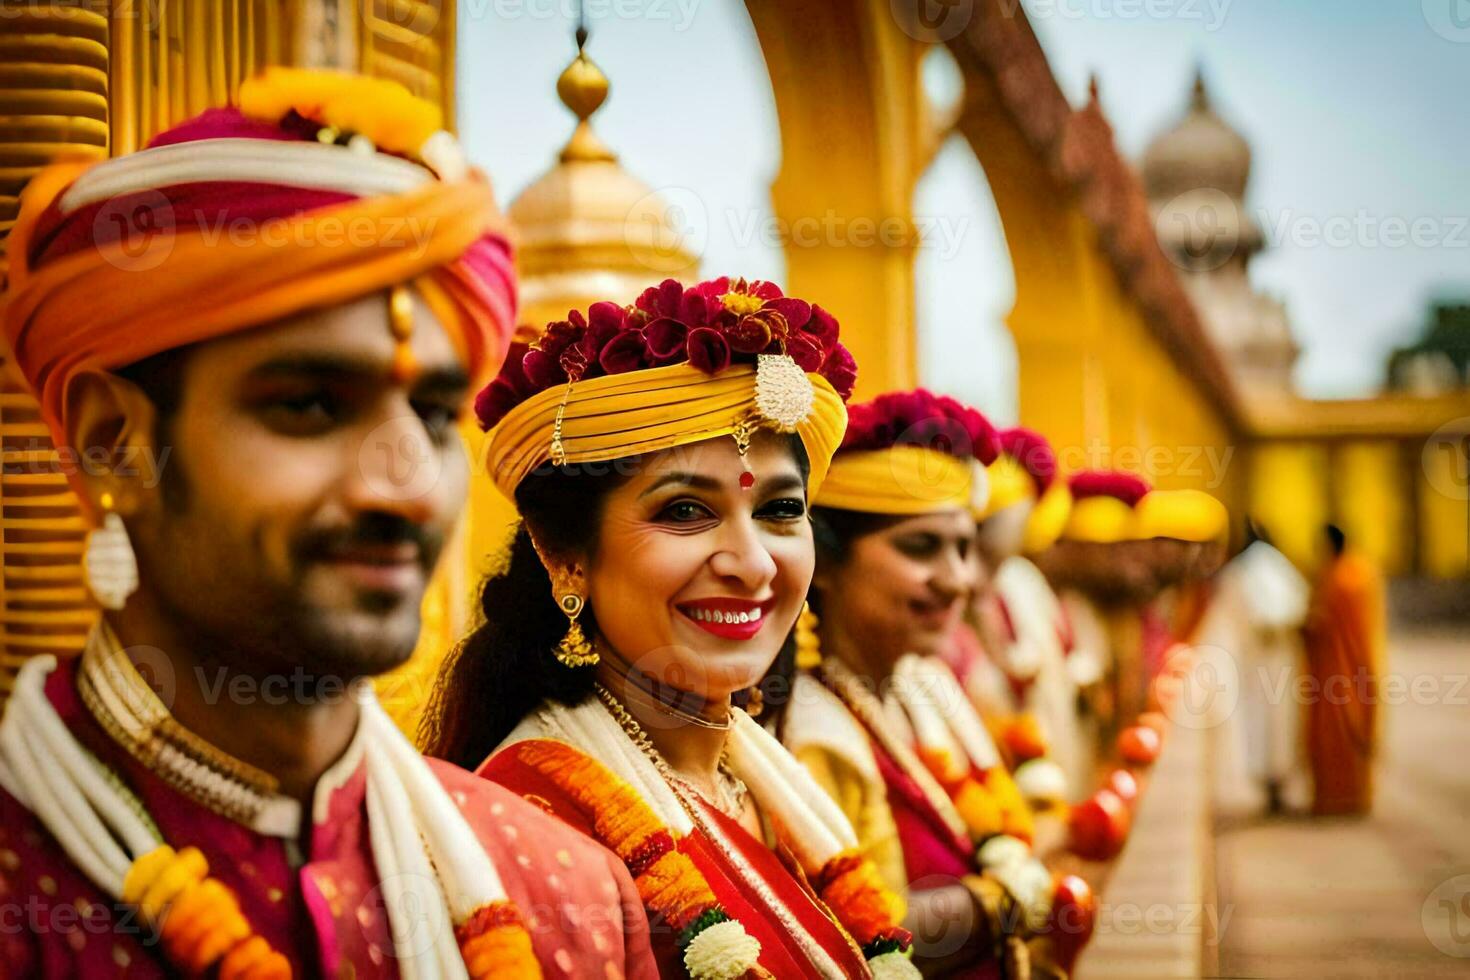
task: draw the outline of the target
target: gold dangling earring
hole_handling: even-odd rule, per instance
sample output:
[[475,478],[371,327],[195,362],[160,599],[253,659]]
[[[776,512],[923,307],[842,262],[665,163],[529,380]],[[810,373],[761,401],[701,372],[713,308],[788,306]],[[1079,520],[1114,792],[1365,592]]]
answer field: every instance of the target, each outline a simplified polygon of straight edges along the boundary
[[114,510],[114,498],[110,492],[103,492],[99,504],[104,513],[102,525],[89,531],[85,539],[83,564],[85,581],[89,590],[103,608],[113,610],[123,609],[127,599],[138,587],[139,577],[136,557],[124,524],[119,514]]
[[585,636],[578,619],[585,605],[584,597],[576,593],[569,593],[559,598],[559,606],[569,620],[568,630],[553,651],[558,661],[568,668],[575,668],[597,664],[600,660],[599,654]]
[[805,603],[797,621],[795,634],[796,652],[796,668],[803,670],[812,670],[820,667],[822,658],[817,630],[819,623],[818,617],[811,609],[809,603]]

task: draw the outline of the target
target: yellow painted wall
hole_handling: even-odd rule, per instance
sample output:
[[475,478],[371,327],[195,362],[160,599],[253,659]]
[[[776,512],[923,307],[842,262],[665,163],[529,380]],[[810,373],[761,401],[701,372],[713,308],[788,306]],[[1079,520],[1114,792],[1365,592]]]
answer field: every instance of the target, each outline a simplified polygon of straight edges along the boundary
[[1411,558],[1409,509],[1413,499],[1407,495],[1412,483],[1401,470],[1399,446],[1393,440],[1344,443],[1335,451],[1332,475],[1336,505],[1336,521],[1356,548],[1379,565],[1386,575],[1399,575],[1408,571]]
[[1448,446],[1433,447],[1421,455],[1422,468],[1416,475],[1420,527],[1419,542],[1421,567],[1425,574],[1438,578],[1464,577],[1470,564],[1470,524],[1467,520],[1467,487],[1464,458],[1456,458]]
[[1248,514],[1266,528],[1276,546],[1299,567],[1310,568],[1316,564],[1322,525],[1329,520],[1330,513],[1326,482],[1328,471],[1328,452],[1324,445],[1311,442],[1274,442],[1253,447],[1249,467]]

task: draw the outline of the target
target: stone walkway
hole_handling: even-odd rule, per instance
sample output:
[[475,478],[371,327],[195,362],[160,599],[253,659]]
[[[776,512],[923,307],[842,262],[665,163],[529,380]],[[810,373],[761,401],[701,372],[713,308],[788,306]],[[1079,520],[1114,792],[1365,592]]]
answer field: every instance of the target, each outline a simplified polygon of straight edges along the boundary
[[1391,644],[1389,671],[1405,680],[1403,697],[1386,711],[1386,738],[1379,766],[1374,812],[1366,819],[1318,821],[1292,817],[1218,827],[1216,853],[1221,943],[1216,956],[1217,976],[1264,978],[1470,978],[1470,682],[1470,631],[1397,633]]

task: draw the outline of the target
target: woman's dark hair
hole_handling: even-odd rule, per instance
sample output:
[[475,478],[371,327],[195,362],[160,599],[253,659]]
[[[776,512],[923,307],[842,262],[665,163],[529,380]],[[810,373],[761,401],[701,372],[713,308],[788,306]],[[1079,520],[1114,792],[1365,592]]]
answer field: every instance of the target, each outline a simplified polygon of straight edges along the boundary
[[[584,468],[544,466],[521,481],[515,495],[516,506],[524,521],[517,526],[503,567],[487,575],[480,589],[478,625],[447,656],[418,729],[424,752],[470,769],[478,767],[521,720],[546,697],[573,705],[593,690],[594,667],[568,668],[557,661],[552,651],[567,631],[568,621],[554,597],[551,579],[535,550],[527,525],[535,527],[542,546],[555,554],[567,554],[596,543],[598,527],[606,497],[627,479],[628,470],[612,464],[605,473],[591,474]],[[587,635],[595,636],[595,615],[589,604],[578,619]]]
[[[608,463],[559,468],[545,465],[520,482],[514,498],[523,522],[516,528],[504,566],[488,574],[480,590],[478,624],[447,656],[419,726],[419,740],[425,753],[470,769],[478,767],[530,711],[547,698],[571,706],[593,692],[596,667],[568,668],[556,660],[553,650],[567,631],[567,619],[553,595],[551,579],[534,550],[527,526],[535,528],[542,547],[556,555],[595,547],[606,498],[638,469],[643,457],[630,457]],[[589,638],[596,635],[595,613],[590,602],[578,619]],[[804,478],[809,472],[808,458],[800,440],[789,438]],[[777,660],[794,663],[794,645],[789,635]]]
[[[818,566],[840,567],[848,560],[853,542],[861,537],[884,530],[904,518],[823,507],[812,507],[810,511]],[[761,720],[774,723],[779,733],[784,722],[784,713],[795,679],[796,667],[794,642],[789,641],[760,684],[770,713]],[[814,587],[809,590],[807,600],[809,606],[819,618],[822,614],[820,593]]]

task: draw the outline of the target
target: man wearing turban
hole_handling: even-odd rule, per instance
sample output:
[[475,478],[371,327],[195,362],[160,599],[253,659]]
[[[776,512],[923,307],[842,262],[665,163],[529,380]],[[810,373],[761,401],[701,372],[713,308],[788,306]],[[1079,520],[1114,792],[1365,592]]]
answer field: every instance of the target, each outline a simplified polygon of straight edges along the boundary
[[463,501],[468,469],[454,426],[469,392],[500,365],[514,321],[514,286],[507,241],[486,179],[468,166],[434,110],[395,84],[346,74],[276,69],[242,87],[239,107],[211,111],[157,137],[147,150],[99,164],[57,163],[31,182],[10,240],[2,323],[18,370],[33,389],[58,449],[89,521],[83,566],[104,614],[74,663],[38,654],[21,669],[0,732],[0,890],[31,920],[0,934],[0,973],[6,976],[433,977],[652,976],[641,904],[621,862],[508,792],[446,764],[422,760],[374,698],[369,678],[400,664],[414,649],[424,588]]

